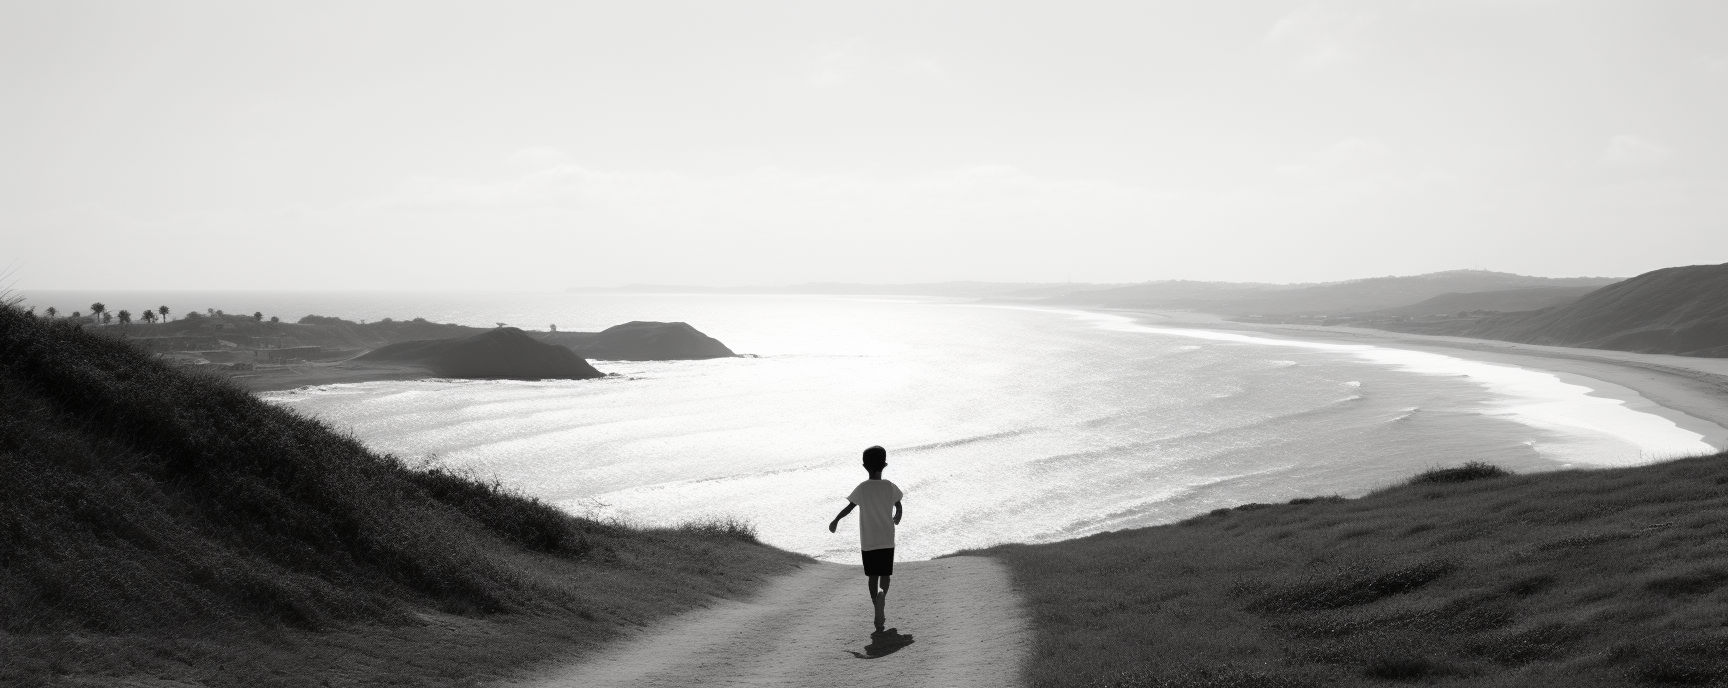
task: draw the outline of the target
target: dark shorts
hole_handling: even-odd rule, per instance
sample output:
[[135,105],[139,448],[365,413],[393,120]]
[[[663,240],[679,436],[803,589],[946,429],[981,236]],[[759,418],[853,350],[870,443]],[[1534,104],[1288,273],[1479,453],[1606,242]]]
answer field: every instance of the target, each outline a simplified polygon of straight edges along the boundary
[[892,576],[894,557],[894,548],[882,548],[884,549],[866,550],[861,553],[866,576]]

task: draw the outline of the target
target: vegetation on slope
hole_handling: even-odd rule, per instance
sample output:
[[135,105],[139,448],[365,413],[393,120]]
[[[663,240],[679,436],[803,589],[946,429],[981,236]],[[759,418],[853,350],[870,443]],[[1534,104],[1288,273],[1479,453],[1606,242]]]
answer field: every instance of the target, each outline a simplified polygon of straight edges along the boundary
[[1728,454],[1630,468],[1514,476],[1480,463],[1423,474],[1409,483],[1355,500],[1331,497],[1221,510],[1176,524],[1040,545],[1004,545],[973,553],[1000,557],[1012,569],[1016,587],[1028,602],[1038,644],[1029,671],[1034,686],[1198,687],[1203,686],[1316,687],[1402,684],[1540,687],[1728,685]]
[[1486,338],[1545,345],[1558,345],[1640,352],[1715,357],[1728,356],[1728,264],[1676,267],[1657,270],[1596,290],[1567,305],[1530,312],[1520,312],[1434,323],[1376,323],[1371,326],[1401,331]]
[[504,488],[440,470],[415,470],[313,420],[259,400],[222,379],[185,373],[119,341],[0,306],[0,601],[0,683],[38,683],[62,677],[148,674],[218,685],[321,685],[324,680],[398,681],[406,685],[460,685],[521,670],[527,663],[569,653],[660,616],[750,589],[765,574],[789,567],[800,558],[756,543],[748,528],[722,523],[667,530],[642,530],[570,515]]
[[604,360],[693,360],[732,357],[737,355],[717,339],[710,337],[684,322],[663,322],[634,321],[608,328],[598,333],[564,333],[556,332],[540,335],[540,340],[569,347],[586,358]]
[[1443,294],[1411,305],[1377,311],[1366,315],[1375,316],[1424,316],[1478,311],[1503,312],[1530,311],[1567,305],[1574,302],[1585,295],[1602,287],[1598,285],[1565,287],[1539,287],[1481,292]]
[[404,342],[384,346],[358,357],[356,361],[387,361],[422,365],[434,373],[444,377],[471,378],[553,379],[588,379],[602,377],[601,373],[569,348],[536,340],[518,328],[501,327],[468,337]]
[[1182,308],[1229,315],[1272,314],[1327,314],[1356,313],[1401,307],[1449,293],[1467,293],[1543,287],[1582,287],[1607,285],[1618,279],[1593,277],[1563,278],[1535,277],[1481,270],[1455,270],[1409,276],[1390,276],[1321,284],[1275,285],[1186,282],[1176,281],[1074,293],[1055,299],[1066,303],[1126,307]]

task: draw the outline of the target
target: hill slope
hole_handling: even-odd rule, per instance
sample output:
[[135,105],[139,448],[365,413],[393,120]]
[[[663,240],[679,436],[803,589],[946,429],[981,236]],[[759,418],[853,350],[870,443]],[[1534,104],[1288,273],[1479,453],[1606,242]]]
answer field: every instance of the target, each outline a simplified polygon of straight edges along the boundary
[[569,348],[539,341],[517,328],[503,327],[467,337],[403,342],[380,347],[354,360],[372,362],[384,361],[422,365],[438,376],[458,378],[561,379],[590,379],[604,376]]
[[1542,287],[1467,293],[1447,293],[1410,305],[1378,311],[1370,315],[1409,316],[1421,316],[1469,311],[1488,311],[1509,312],[1530,311],[1567,305],[1602,287],[1589,285],[1584,286]]
[[183,372],[119,341],[0,307],[0,542],[0,683],[33,682],[57,675],[178,677],[210,685],[316,685],[330,677],[384,679],[417,685],[461,685],[592,644],[630,626],[751,588],[762,573],[785,569],[799,558],[754,543],[747,530],[721,525],[646,531],[567,515],[548,505],[445,470],[414,470],[312,420],[261,401],[222,379]]
[[974,553],[1002,557],[1027,601],[1036,638],[1029,683],[1049,687],[1175,688],[1225,686],[1312,688],[1411,684],[1575,688],[1623,686],[1728,685],[1728,529],[1728,454],[1630,468],[1490,478],[1492,471],[1449,469],[1357,500],[1326,498],[1224,509],[1177,524],[1109,533],[1043,545],[1003,545]]
[[1411,276],[1390,276],[1311,285],[1284,285],[1172,282],[1084,292],[1056,298],[1058,302],[1119,307],[1182,308],[1229,315],[1313,313],[1334,314],[1373,311],[1406,306],[1449,293],[1468,293],[1542,287],[1588,287],[1614,283],[1618,278],[1544,278],[1480,270],[1455,270]]
[[551,333],[538,336],[541,341],[566,346],[586,358],[605,360],[695,360],[732,357],[737,355],[717,339],[710,337],[684,322],[665,322],[634,321],[611,327],[598,333]]
[[1486,338],[1537,344],[1596,348],[1638,352],[1718,357],[1728,356],[1728,264],[1676,267],[1657,270],[1596,290],[1567,305],[1534,312],[1508,313],[1491,317],[1445,323],[1376,323],[1371,326],[1401,331]]

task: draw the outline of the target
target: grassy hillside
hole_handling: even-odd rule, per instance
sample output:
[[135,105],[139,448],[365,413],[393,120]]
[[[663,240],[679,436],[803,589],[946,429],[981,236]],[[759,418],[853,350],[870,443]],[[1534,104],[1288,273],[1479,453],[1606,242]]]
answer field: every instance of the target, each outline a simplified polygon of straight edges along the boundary
[[1583,286],[1542,287],[1467,293],[1447,293],[1410,305],[1378,311],[1370,315],[1403,316],[1423,316],[1475,311],[1515,312],[1528,311],[1567,305],[1602,287],[1594,285]]
[[391,361],[423,365],[438,376],[464,378],[565,379],[590,379],[604,376],[569,348],[539,341],[518,328],[501,327],[468,337],[404,342],[383,346],[359,357],[355,361]]
[[1117,532],[1053,544],[1000,546],[975,553],[1000,557],[1012,568],[1016,587],[1028,600],[1037,641],[1030,677],[1034,686],[1257,687],[1423,685],[1538,687],[1728,685],[1728,454],[1633,468],[1510,476],[1480,465],[1437,471],[1361,499],[1324,498],[1222,510],[1173,525]]
[[1596,290],[1567,305],[1532,312],[1512,313],[1442,322],[1372,323],[1368,325],[1399,331],[1496,339],[1535,344],[1585,347],[1627,351],[1717,357],[1728,356],[1728,264],[1675,267],[1657,270]]
[[567,347],[587,358],[603,360],[693,360],[732,357],[737,355],[717,339],[710,337],[684,322],[655,322],[634,321],[608,328],[598,333],[573,333],[555,332],[537,335],[539,340]]
[[407,685],[466,685],[590,647],[627,629],[723,595],[742,595],[765,576],[803,559],[756,543],[748,528],[723,522],[647,531],[573,516],[499,486],[443,471],[410,468],[308,418],[262,402],[224,380],[185,373],[119,341],[0,306],[0,601],[0,684],[36,685],[83,678],[158,677],[217,685],[320,685],[366,682]]

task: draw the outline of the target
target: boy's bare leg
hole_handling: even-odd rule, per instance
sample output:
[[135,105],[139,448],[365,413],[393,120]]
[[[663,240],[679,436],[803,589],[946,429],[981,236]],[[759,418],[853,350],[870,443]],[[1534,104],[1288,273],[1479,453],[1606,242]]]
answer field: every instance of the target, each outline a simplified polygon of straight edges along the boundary
[[871,596],[875,608],[874,623],[876,631],[880,632],[884,630],[885,624],[885,598],[890,586],[890,576],[870,576]]

